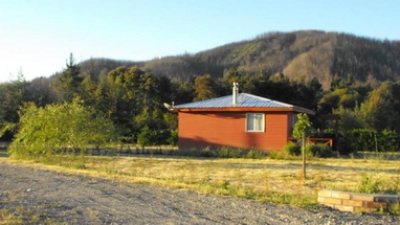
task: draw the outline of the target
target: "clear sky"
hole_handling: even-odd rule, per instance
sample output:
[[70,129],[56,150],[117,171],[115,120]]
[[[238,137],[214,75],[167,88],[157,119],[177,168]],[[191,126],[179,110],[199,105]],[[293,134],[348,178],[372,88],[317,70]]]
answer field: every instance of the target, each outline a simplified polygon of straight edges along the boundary
[[63,69],[70,53],[72,52],[77,62],[92,58],[102,57],[114,59],[140,61],[166,56],[187,53],[195,53],[233,42],[251,39],[260,34],[273,31],[283,32],[309,29],[350,33],[354,35],[379,39],[400,40],[400,1],[394,0],[375,1],[369,0],[0,0],[0,83],[16,79],[20,70],[27,80],[42,76],[47,77]]

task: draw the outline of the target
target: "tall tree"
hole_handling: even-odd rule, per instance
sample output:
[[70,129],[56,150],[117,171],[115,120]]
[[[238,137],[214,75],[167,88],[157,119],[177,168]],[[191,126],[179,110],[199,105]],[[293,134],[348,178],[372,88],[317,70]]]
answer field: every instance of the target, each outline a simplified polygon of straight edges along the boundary
[[195,101],[204,100],[212,98],[217,97],[217,86],[216,81],[212,78],[210,74],[204,74],[206,75],[199,76],[195,78],[194,87],[196,95],[195,100],[194,98]]
[[154,130],[164,130],[167,126],[164,122],[164,118],[163,114],[168,110],[163,107],[163,101],[169,101],[170,97],[170,82],[164,78],[155,79],[148,73],[136,67],[129,68],[119,67],[108,73],[107,79],[101,79],[97,89],[95,92],[96,98],[96,104],[105,114],[109,116],[126,139],[128,141],[135,142],[140,131],[145,127]]
[[47,105],[56,102],[57,98],[57,97],[52,88],[50,78],[48,78],[41,77],[33,80],[27,85],[26,91],[26,95],[27,101],[32,102],[33,102],[38,106],[42,107]]
[[369,93],[368,97],[364,103],[360,107],[363,120],[364,124],[366,128],[374,129],[380,131],[386,129],[396,130],[396,131],[400,132],[400,95],[399,91],[400,87],[400,83],[393,83],[388,81],[381,84],[379,88]]
[[59,80],[60,81],[61,91],[60,95],[62,101],[63,100],[69,102],[71,102],[73,98],[80,95],[82,91],[81,84],[82,83],[83,79],[80,75],[80,70],[79,65],[75,64],[75,60],[72,53],[70,53],[69,59],[66,63],[66,67],[63,71],[61,76]]
[[23,104],[23,103],[28,101],[28,97],[26,89],[29,83],[25,81],[24,77],[21,70],[18,75],[18,80],[8,83],[0,84],[0,129],[4,135],[3,138],[8,141],[12,140],[13,131],[10,130],[11,127],[15,128],[19,120],[18,110]]

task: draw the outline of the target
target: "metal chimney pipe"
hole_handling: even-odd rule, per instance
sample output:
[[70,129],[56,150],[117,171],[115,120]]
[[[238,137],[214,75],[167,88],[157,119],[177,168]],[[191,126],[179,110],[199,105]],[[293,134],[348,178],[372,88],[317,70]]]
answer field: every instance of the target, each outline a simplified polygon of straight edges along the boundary
[[232,93],[233,91],[232,97],[232,101],[233,105],[237,105],[238,103],[238,91],[239,91],[238,87],[238,83],[236,82],[233,83],[233,88]]

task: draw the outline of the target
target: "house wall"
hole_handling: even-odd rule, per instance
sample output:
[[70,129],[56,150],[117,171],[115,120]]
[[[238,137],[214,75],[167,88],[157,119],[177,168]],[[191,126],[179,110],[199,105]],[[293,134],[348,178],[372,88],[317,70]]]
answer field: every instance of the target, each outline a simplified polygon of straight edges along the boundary
[[184,149],[224,146],[247,149],[272,150],[280,150],[286,145],[289,131],[289,118],[287,113],[265,113],[265,132],[246,132],[246,112],[223,112],[219,113],[205,112],[179,112],[178,133],[179,138],[178,142],[179,148]]

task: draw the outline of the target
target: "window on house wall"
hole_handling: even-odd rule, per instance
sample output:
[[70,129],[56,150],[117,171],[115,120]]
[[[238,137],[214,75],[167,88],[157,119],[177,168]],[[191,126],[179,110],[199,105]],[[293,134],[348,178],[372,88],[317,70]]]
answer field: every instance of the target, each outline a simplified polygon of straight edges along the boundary
[[246,116],[246,131],[249,132],[264,132],[265,130],[265,115],[262,113],[247,113]]
[[297,121],[297,114],[290,114],[289,117],[289,127],[290,135],[294,134],[293,133],[294,126]]

